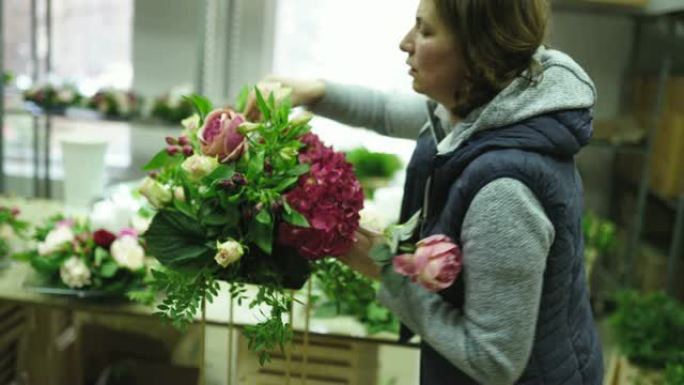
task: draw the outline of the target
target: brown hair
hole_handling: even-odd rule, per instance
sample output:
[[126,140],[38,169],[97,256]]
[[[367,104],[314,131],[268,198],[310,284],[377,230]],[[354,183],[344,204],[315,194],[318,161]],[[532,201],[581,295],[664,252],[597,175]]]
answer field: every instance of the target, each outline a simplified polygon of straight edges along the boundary
[[532,56],[545,39],[549,15],[548,0],[434,0],[439,16],[454,33],[463,55],[465,70],[462,87],[455,93],[456,102],[455,113],[462,117],[474,109],[490,101],[516,77],[528,69],[528,80],[533,81],[542,73],[541,64],[533,60]]

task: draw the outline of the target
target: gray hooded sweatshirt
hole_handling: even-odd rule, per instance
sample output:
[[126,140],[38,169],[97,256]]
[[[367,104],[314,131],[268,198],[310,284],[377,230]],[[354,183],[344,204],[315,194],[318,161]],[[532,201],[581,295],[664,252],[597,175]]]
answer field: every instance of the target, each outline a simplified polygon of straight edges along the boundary
[[[484,186],[476,195],[466,213],[461,232],[464,272],[466,295],[464,309],[456,309],[439,296],[414,283],[406,282],[398,292],[391,292],[382,285],[378,295],[380,302],[397,314],[401,321],[455,366],[482,384],[512,384],[520,377],[528,362],[533,343],[539,308],[546,259],[554,239],[555,231],[541,204],[529,188],[519,181],[511,178],[499,178]],[[313,112],[349,125],[365,127],[386,135],[415,139],[421,130],[429,129],[431,120],[438,119],[449,133],[438,145],[439,154],[457,150],[462,143],[476,132],[509,125],[555,111],[593,107],[595,103],[596,91],[591,79],[570,57],[558,51],[540,47],[533,57],[543,66],[543,74],[536,86],[529,86],[527,81],[517,78],[489,103],[475,110],[457,124],[450,123],[448,110],[440,105],[432,113],[425,98],[414,95],[387,94],[360,87],[326,83],[326,95],[312,108]]]

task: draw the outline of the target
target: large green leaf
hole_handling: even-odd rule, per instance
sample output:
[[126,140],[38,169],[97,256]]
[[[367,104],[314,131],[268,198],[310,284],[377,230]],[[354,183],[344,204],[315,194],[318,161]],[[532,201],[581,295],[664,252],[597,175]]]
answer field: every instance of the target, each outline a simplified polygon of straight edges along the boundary
[[274,232],[274,227],[273,222],[266,224],[262,223],[255,219],[250,222],[249,231],[249,236],[252,241],[262,250],[266,253],[270,255],[272,253]]
[[201,122],[204,122],[205,117],[211,112],[212,108],[212,104],[207,98],[200,96],[196,94],[192,94],[192,95],[188,97],[186,95],[185,99],[189,101],[193,106],[199,115]]
[[241,90],[237,98],[236,105],[236,110],[243,113],[246,112],[243,110],[245,110],[249,94],[249,88],[248,86],[244,86]]
[[180,163],[183,159],[182,155],[178,154],[172,156],[168,154],[165,148],[156,154],[143,168],[144,171],[150,171],[158,169],[165,167],[169,165]]
[[179,212],[163,210],[156,214],[145,235],[149,254],[156,257],[162,264],[174,267],[195,262],[201,263],[213,257],[215,251],[210,247],[206,245],[210,243],[201,224],[193,218]]

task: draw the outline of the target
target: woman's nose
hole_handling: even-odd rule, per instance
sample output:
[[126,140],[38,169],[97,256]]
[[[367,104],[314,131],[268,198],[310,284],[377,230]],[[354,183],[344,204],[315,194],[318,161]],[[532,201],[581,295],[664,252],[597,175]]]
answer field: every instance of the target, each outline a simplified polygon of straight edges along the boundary
[[411,29],[403,38],[400,42],[399,48],[402,51],[410,54],[413,48],[413,42],[412,44],[413,36],[413,29]]

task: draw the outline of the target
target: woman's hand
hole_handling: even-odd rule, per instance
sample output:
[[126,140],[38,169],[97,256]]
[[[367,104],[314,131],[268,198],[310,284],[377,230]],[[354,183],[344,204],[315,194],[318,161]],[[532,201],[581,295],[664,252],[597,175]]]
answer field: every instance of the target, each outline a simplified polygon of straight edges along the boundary
[[374,262],[370,256],[370,251],[372,247],[384,241],[383,240],[382,235],[362,228],[359,228],[356,233],[356,241],[350,251],[345,255],[337,258],[354,270],[372,279],[380,279],[380,267]]
[[[309,80],[289,78],[274,76],[268,76],[258,83],[257,87],[266,100],[272,92],[277,99],[285,96],[289,96],[293,107],[302,106],[309,106],[314,104],[324,96],[325,92],[325,82],[321,80]],[[246,104],[244,113],[248,121],[256,121],[260,119],[260,112],[257,106],[256,95],[253,89],[249,95]]]

